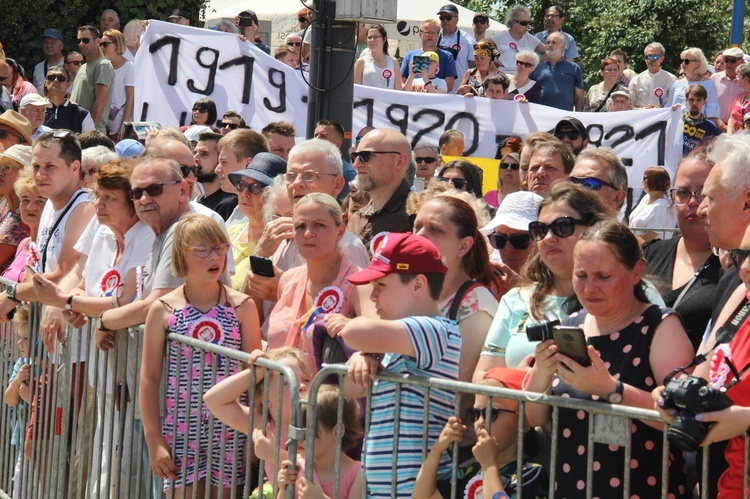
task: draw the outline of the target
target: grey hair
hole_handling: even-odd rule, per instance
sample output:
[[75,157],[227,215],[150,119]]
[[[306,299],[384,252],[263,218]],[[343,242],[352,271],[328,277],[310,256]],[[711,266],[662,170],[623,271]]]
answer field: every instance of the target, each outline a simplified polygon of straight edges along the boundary
[[740,77],[743,78],[750,79],[750,64],[740,64],[736,69],[736,73],[738,78]]
[[132,178],[137,168],[141,168],[148,167],[154,169],[164,170],[169,176],[170,181],[182,182],[183,178],[179,163],[175,160],[164,158],[150,156],[144,158],[136,165],[131,174],[131,186],[132,184]]
[[527,57],[531,59],[535,69],[537,65],[538,67],[539,61],[539,57],[536,53],[536,52],[528,50],[520,50],[516,55],[514,60],[518,61],[520,57]]
[[416,162],[413,157],[409,158],[409,163],[403,177],[409,185],[413,185],[416,175]]
[[567,47],[567,42],[564,36],[560,32],[556,32],[554,33],[550,33],[547,38],[548,42],[550,37],[554,36],[559,37],[562,42],[563,48],[564,49],[568,48]]
[[680,55],[681,58],[685,58],[685,54],[691,55],[697,58],[701,65],[696,69],[696,74],[702,74],[706,72],[708,68],[708,62],[703,52],[700,48],[695,47],[691,47],[682,51]]
[[95,166],[97,167],[119,158],[119,155],[105,146],[95,146],[82,150],[82,165],[89,166]]
[[594,148],[585,149],[577,156],[576,161],[584,159],[600,160],[608,164],[610,168],[609,173],[609,182],[616,186],[619,190],[626,191],[628,184],[627,170],[621,160],[611,147],[599,147]]
[[230,33],[235,33],[235,34],[239,33],[238,29],[234,23],[225,20],[221,20],[216,26],[217,29],[222,26],[228,28]]
[[728,198],[734,199],[750,189],[750,161],[746,158],[750,158],[750,133],[741,132],[732,135],[722,134],[714,140],[708,151],[708,159],[716,165],[721,164],[722,170],[721,183],[725,190]]
[[526,6],[521,4],[517,4],[509,9],[506,13],[505,19],[505,23],[508,28],[515,22],[520,18],[520,13],[526,13],[531,18],[531,13],[530,9]]
[[440,148],[432,143],[425,141],[421,142],[419,142],[413,149],[414,153],[415,152],[420,149],[426,149],[431,151],[435,154],[436,158],[440,156]]
[[286,197],[287,193],[285,180],[283,175],[278,175],[273,180],[272,184],[264,189],[262,195],[262,201],[263,205],[262,210],[262,214],[263,222],[266,224],[270,223],[273,219],[274,213],[274,203],[279,196]]
[[328,164],[332,168],[336,169],[339,175],[343,175],[343,164],[340,151],[336,146],[324,140],[318,139],[309,139],[295,145],[290,151],[288,157],[287,165],[291,164],[297,154],[308,152],[315,152],[323,155],[323,162]]
[[114,16],[117,23],[120,24],[120,19],[118,13],[112,9],[107,9],[102,12],[102,16],[103,16],[108,13],[112,13]]
[[657,49],[663,57],[665,54],[665,49],[663,45],[661,43],[657,42],[653,42],[649,44],[644,48],[644,58],[647,54],[648,50],[653,49]]
[[140,42],[140,35],[142,31],[142,25],[143,21],[138,19],[133,19],[127,23],[123,28],[122,32],[125,39],[126,46],[138,46]]

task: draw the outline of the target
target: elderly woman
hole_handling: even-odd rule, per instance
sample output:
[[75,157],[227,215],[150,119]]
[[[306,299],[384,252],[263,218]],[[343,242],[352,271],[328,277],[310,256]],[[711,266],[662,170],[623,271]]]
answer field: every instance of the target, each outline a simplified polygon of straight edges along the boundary
[[536,52],[540,55],[540,61],[546,60],[546,46],[528,31],[531,23],[531,10],[524,5],[519,4],[510,8],[506,14],[505,23],[508,28],[490,37],[500,52],[499,63],[499,69],[509,75],[516,74],[517,70],[515,55],[522,50],[528,50]]
[[477,166],[467,160],[459,159],[450,162],[443,166],[439,173],[437,178],[441,181],[450,182],[457,190],[471,193],[478,198],[482,200],[482,187],[481,172]]
[[32,148],[26,145],[15,145],[0,153],[0,213],[0,272],[4,271],[13,260],[19,245],[30,233],[29,226],[22,221],[20,210],[20,200],[14,189],[14,185],[19,176],[20,171],[24,168],[30,168]]
[[121,124],[125,121],[131,121],[133,116],[135,75],[133,63],[123,56],[126,49],[125,36],[119,30],[108,30],[103,33],[100,44],[102,53],[111,63],[115,72],[115,78],[112,90],[111,104],[106,127],[109,136],[115,143],[119,140]]
[[256,155],[246,168],[229,174],[228,178],[238,191],[238,207],[244,216],[243,220],[230,226],[228,232],[235,262],[239,263],[246,272],[236,271],[232,279],[232,288],[240,290],[249,265],[249,256],[253,254],[257,243],[261,237],[266,223],[263,217],[264,197],[264,191],[274,183],[274,179],[286,172],[286,162],[277,156],[263,152]]
[[720,115],[716,86],[714,82],[710,77],[706,75],[708,68],[708,62],[701,49],[693,47],[684,50],[680,55],[681,61],[681,69],[685,76],[679,79],[674,82],[670,91],[670,95],[668,106],[681,105],[684,111],[687,111],[686,104],[685,91],[687,87],[694,84],[698,84],[705,87],[708,95],[703,111],[703,115],[715,122],[719,119]]
[[294,205],[293,222],[294,237],[300,256],[305,259],[306,264],[286,271],[281,278],[278,291],[278,300],[268,319],[268,349],[286,346],[296,347],[304,351],[310,366],[316,366],[312,336],[312,327],[307,327],[314,318],[313,313],[340,314],[349,318],[362,315],[362,306],[369,303],[369,290],[349,283],[346,277],[361,270],[337,249],[346,229],[342,216],[341,208],[333,197],[322,193],[312,193],[305,196]]
[[357,59],[354,66],[354,83],[361,84],[365,86],[395,90],[403,90],[402,77],[398,61],[390,55],[386,29],[382,25],[378,24],[370,26],[367,30],[367,47],[369,51]]
[[750,111],[750,64],[740,64],[736,70],[738,87],[743,91],[738,94],[733,103],[727,128],[728,133],[735,133],[743,129],[743,125],[745,121],[745,117]]
[[[547,340],[537,345],[527,390],[545,392],[562,397],[651,409],[653,405],[651,391],[674,369],[688,364],[694,353],[676,311],[649,303],[643,278],[643,257],[636,238],[627,228],[612,218],[587,228],[574,247],[572,286],[584,310],[569,317],[562,324],[581,328],[587,345],[587,356],[577,361],[560,353],[554,340]],[[560,408],[557,429],[558,445],[569,452],[558,452],[555,490],[558,497],[580,497],[585,484],[587,469],[587,448],[589,416],[581,411]],[[640,497],[659,497],[664,479],[661,468],[663,433],[661,423],[653,427],[635,419],[630,421],[631,439],[630,472],[638,480],[630,480],[630,495]],[[594,496],[603,497],[623,496],[625,448],[596,443],[592,446],[594,463],[592,487]],[[681,452],[670,452],[668,497],[683,498],[693,497],[688,487]],[[549,406],[528,405],[527,414],[533,427],[550,421],[551,412]]]
[[54,129],[67,129],[77,133],[90,131],[96,129],[89,111],[69,101],[70,89],[73,79],[65,67],[50,67],[47,72],[44,88],[45,95],[53,107],[46,109],[45,126]]
[[628,87],[621,85],[618,81],[619,70],[618,61],[613,58],[605,58],[600,65],[600,74],[603,80],[589,89],[584,105],[584,112],[610,112],[609,100],[612,93],[618,91],[628,92]]
[[670,179],[669,174],[663,167],[652,167],[645,170],[641,187],[645,193],[638,204],[630,214],[629,223],[630,228],[645,240],[650,240],[660,236],[664,239],[672,238],[673,233],[669,232],[662,235],[650,229],[671,229],[675,227],[676,223],[674,211],[667,196],[667,192],[670,186]]
[[510,100],[520,100],[524,102],[530,102],[534,103],[538,102],[541,96],[541,84],[538,82],[529,78],[529,76],[536,68],[540,60],[539,56],[535,52],[528,50],[522,50],[517,53],[515,57],[516,61],[516,73],[510,76],[510,84],[507,98]]
[[[21,282],[25,280],[27,263],[31,254],[31,245],[36,239],[41,216],[47,199],[39,194],[33,176],[33,171],[29,165],[18,172],[14,187],[15,195],[19,200],[20,216],[21,222],[29,227],[29,236],[21,240],[18,244],[13,258],[2,275],[15,282]],[[10,151],[15,147],[31,147],[27,146],[13,146],[4,152]]]
[[512,152],[504,155],[500,160],[497,181],[497,189],[489,191],[484,195],[485,201],[491,206],[495,208],[499,207],[507,195],[522,190],[520,175],[520,159],[518,153]]
[[497,49],[489,40],[483,40],[476,43],[474,47],[475,67],[467,70],[463,76],[458,91],[461,91],[464,86],[470,87],[469,91],[474,95],[484,95],[483,84],[486,77],[499,72],[492,62],[500,55]]
[[126,50],[124,51],[123,56],[130,61],[134,62],[135,57],[140,45],[140,37],[142,30],[142,25],[143,21],[138,19],[132,19],[123,27],[122,32],[125,39]]

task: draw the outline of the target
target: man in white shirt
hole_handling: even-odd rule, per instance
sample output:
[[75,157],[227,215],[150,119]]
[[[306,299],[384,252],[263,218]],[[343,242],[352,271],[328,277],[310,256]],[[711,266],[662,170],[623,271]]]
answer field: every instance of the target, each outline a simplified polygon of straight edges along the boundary
[[647,69],[630,80],[629,88],[633,109],[663,107],[669,100],[669,92],[676,77],[672,74],[660,68],[665,60],[665,50],[662,44],[653,41],[644,49],[644,57],[646,61]]
[[52,109],[53,105],[38,94],[31,93],[24,96],[21,100],[19,108],[21,114],[28,120],[32,127],[31,139],[35,139],[44,133],[48,133],[53,130],[43,124],[45,120],[47,107]]
[[725,62],[725,70],[714,74],[710,77],[716,85],[718,103],[720,108],[720,120],[718,124],[719,131],[722,133],[727,132],[726,125],[728,123],[734,101],[737,96],[744,92],[739,86],[736,70],[739,65],[743,64],[744,53],[740,47],[734,47],[725,50],[722,54]]

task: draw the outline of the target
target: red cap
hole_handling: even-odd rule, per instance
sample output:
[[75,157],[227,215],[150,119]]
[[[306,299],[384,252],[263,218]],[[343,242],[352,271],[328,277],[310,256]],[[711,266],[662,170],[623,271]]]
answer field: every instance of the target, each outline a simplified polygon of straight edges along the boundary
[[485,375],[483,379],[493,379],[499,381],[509,389],[522,390],[522,384],[527,372],[525,371],[503,367],[491,368]]
[[409,233],[397,233],[391,232],[384,235],[376,248],[371,262],[367,268],[346,278],[355,285],[366,284],[392,273],[407,274],[447,273],[447,268],[442,262],[439,251],[430,241],[423,237]]

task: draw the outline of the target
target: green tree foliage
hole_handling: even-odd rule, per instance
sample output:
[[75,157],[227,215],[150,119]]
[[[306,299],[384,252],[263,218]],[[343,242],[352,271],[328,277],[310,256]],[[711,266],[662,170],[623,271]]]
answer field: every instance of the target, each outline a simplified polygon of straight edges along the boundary
[[105,9],[112,8],[118,12],[123,27],[130,19],[166,19],[173,9],[180,8],[191,13],[191,25],[197,24],[201,12],[208,0],[182,0],[178,3],[171,0],[120,0],[114,4],[111,0],[66,0],[62,1],[42,0],[31,0],[18,2],[6,1],[0,10],[0,39],[7,57],[15,58],[30,73],[34,65],[44,58],[41,35],[45,28],[57,28],[62,32],[65,39],[65,52],[78,49],[75,42],[78,27],[87,24],[99,26],[99,18]]

